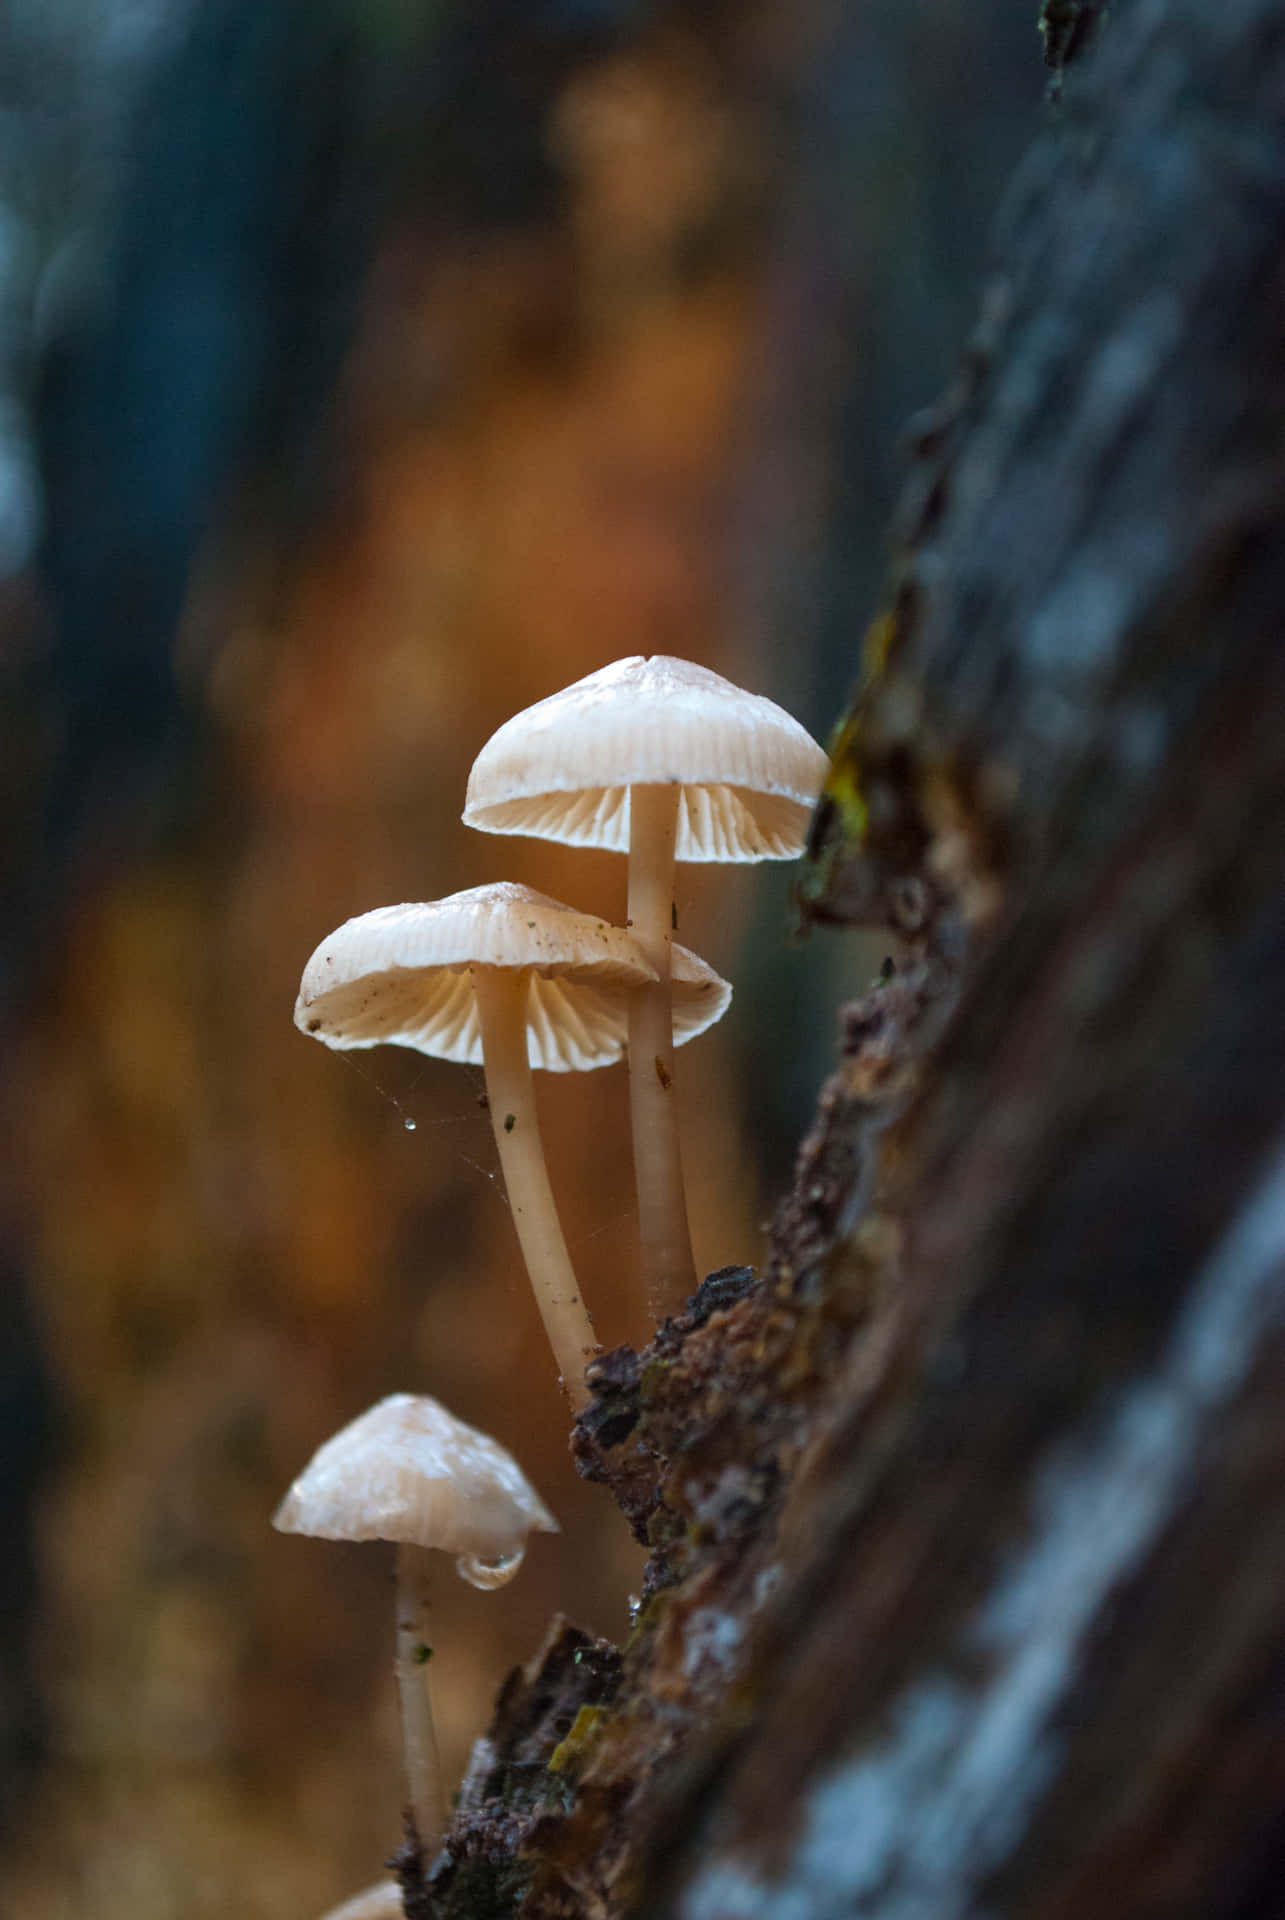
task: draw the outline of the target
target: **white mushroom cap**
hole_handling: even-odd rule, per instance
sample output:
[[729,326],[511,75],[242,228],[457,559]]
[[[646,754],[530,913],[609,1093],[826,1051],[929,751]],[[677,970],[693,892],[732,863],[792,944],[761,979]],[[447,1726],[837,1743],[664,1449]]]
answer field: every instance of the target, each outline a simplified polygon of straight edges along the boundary
[[397,1393],[384,1399],[325,1443],[294,1483],[272,1519],[277,1530],[346,1541],[381,1539],[435,1549],[492,1564],[521,1557],[529,1531],[558,1531],[558,1525],[512,1457],[498,1442],[454,1417],[432,1398]]
[[351,1897],[322,1916],[322,1920],[393,1920],[404,1913],[403,1895],[399,1883],[393,1880],[384,1880]]
[[[656,977],[631,935],[599,918],[579,913],[524,886],[500,883],[460,892],[441,901],[384,907],[351,919],[319,945],[305,967],[294,1015],[296,1026],[334,1049],[363,1048],[385,1043],[406,1045],[442,1058],[480,1065],[483,1055],[470,964],[531,970],[527,1020],[529,1065],[551,1071],[585,1070],[610,1064],[621,1057],[627,1044],[629,991]],[[674,1038],[681,1045],[720,1019],[731,1000],[731,986],[696,956],[674,947]]]
[[626,852],[629,844],[630,785],[680,784],[676,855],[679,861],[740,862],[793,857],[801,852],[812,810],[829,766],[827,755],[800,724],[770,699],[745,692],[710,670],[669,656],[632,656],[599,670],[508,720],[483,747],[470,773],[463,820],[474,827]]

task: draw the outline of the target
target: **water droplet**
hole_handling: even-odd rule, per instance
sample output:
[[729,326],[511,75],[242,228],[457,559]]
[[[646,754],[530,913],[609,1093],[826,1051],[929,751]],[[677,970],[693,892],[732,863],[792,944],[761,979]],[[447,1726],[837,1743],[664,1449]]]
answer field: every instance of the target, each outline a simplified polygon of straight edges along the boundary
[[627,1602],[630,1624],[636,1624],[639,1615],[642,1607],[641,1597],[634,1595],[628,1595]]
[[480,1590],[493,1590],[507,1584],[517,1574],[525,1555],[525,1548],[521,1547],[511,1554],[490,1560],[471,1555],[461,1555],[456,1562],[456,1569],[462,1579]]
[[404,1126],[406,1131],[413,1132],[416,1130],[416,1123],[415,1119],[409,1116],[404,1116]]

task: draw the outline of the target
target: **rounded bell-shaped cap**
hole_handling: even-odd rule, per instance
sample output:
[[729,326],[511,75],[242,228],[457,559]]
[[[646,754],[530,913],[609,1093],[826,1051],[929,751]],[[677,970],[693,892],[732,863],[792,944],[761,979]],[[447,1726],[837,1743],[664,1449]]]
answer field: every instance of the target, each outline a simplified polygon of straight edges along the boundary
[[[527,1043],[530,1066],[551,1071],[588,1070],[619,1060],[627,1044],[629,995],[656,975],[629,933],[516,884],[500,883],[468,890],[439,901],[384,907],[351,919],[319,945],[305,967],[293,1018],[298,1028],[337,1050],[396,1043],[454,1061],[482,1064],[483,1054],[472,968],[486,966],[528,971]],[[719,1020],[731,1001],[731,986],[701,960],[678,946],[674,948],[674,1038],[680,1045]]]
[[463,819],[472,827],[627,852],[629,844],[631,785],[677,784],[681,788],[676,841],[676,859],[695,862],[745,862],[796,857],[802,850],[811,814],[829,765],[827,755],[800,724],[768,698],[745,692],[714,672],[678,658],[633,656],[605,667],[508,720],[483,747],[470,773]]
[[384,1399],[324,1443],[292,1486],[272,1519],[277,1530],[351,1542],[377,1538],[441,1551],[500,1566],[521,1557],[529,1531],[558,1531],[557,1523],[509,1453],[496,1440],[461,1421],[430,1397],[395,1394]]

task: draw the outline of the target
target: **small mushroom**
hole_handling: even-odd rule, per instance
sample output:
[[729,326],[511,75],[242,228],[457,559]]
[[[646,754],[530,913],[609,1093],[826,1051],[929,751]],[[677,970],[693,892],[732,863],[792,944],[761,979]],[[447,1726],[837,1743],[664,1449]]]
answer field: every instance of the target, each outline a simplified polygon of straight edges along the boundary
[[[332,1048],[361,1048],[393,1042],[444,1058],[483,1064],[491,1118],[516,1231],[559,1372],[574,1406],[585,1404],[584,1363],[595,1342],[554,1204],[539,1129],[531,1070],[587,1070],[616,1062],[625,1051],[631,990],[652,978],[652,970],[630,934],[524,887],[502,882],[458,893],[440,901],[385,907],[348,921],[318,947],[304,971],[295,1013],[295,1025]],[[678,948],[674,961],[673,1036],[680,1044],[722,1017],[732,989],[692,954]]]
[[410,1803],[421,1851],[428,1857],[446,1828],[447,1810],[428,1687],[426,1548],[456,1554],[460,1576],[482,1589],[506,1584],[520,1568],[529,1531],[558,1531],[558,1525],[509,1453],[497,1441],[460,1421],[430,1397],[395,1394],[382,1400],[323,1445],[291,1487],[272,1520],[277,1530],[351,1542],[378,1539],[398,1542],[395,1665]]
[[360,1892],[327,1911],[321,1920],[393,1920],[404,1913],[402,1889],[397,1881],[383,1880]]
[[470,773],[463,820],[478,829],[629,852],[628,923],[656,977],[633,994],[629,1038],[631,1101],[643,1268],[666,1302],[675,1304],[696,1285],[677,1126],[670,1094],[673,1061],[669,1004],[675,861],[736,862],[792,858],[802,850],[810,816],[830,762],[802,725],[772,701],[746,692],[707,669],[677,658],[632,656],[600,669],[505,722],[482,749]]

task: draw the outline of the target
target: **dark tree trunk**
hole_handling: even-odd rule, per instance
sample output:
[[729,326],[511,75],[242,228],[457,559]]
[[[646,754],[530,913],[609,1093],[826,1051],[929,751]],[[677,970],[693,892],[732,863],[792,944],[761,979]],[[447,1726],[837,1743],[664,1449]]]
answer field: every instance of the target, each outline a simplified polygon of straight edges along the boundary
[[902,937],[898,972],[848,1011],[844,1047],[762,1279],[726,1275],[644,1355],[609,1355],[576,1442],[585,1471],[613,1485],[653,1552],[650,1595],[623,1664],[578,1711],[535,1795],[530,1753],[506,1749],[506,1702],[436,1884],[444,1905],[483,1806],[514,1809],[502,1858],[531,1915],[646,1911],[698,1920],[848,1920],[848,1916],[1264,1916],[1285,1910],[1285,390],[1285,13],[1270,0],[1135,0],[1112,10],[1015,185],[981,325],[949,402],[917,425],[892,600],[867,641],[868,681],[842,735],[802,891],[812,919],[888,925]]

